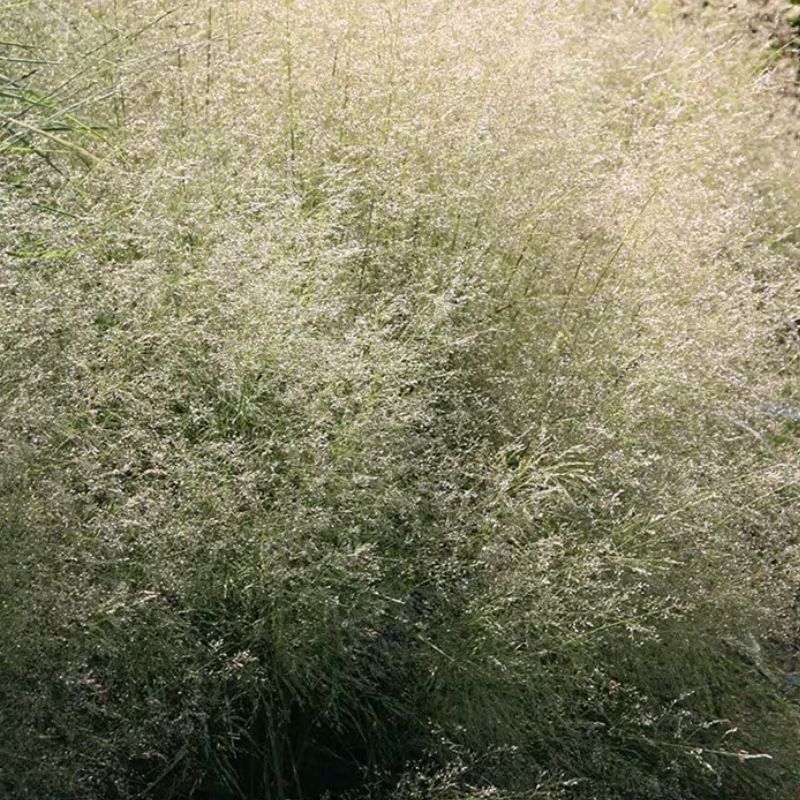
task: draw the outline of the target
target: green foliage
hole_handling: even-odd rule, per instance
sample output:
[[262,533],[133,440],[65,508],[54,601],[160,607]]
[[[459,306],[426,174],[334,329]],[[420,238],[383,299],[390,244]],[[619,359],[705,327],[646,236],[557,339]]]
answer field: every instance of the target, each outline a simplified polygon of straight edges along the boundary
[[372,800],[792,798],[800,788],[798,699],[784,676],[797,652],[800,567],[797,440],[797,144],[754,55],[722,30],[695,30],[672,19],[662,3],[258,1],[193,4],[58,0],[0,8],[8,37],[49,55],[31,75],[3,113],[0,268],[0,797],[70,800],[358,798]]

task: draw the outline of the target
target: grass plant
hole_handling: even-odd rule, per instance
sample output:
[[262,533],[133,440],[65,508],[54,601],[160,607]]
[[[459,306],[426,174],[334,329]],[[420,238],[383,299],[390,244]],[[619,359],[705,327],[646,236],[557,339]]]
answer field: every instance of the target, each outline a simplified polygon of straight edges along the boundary
[[534,0],[225,0],[182,4],[156,0],[32,0],[0,5],[0,796],[14,800],[484,800],[528,800],[790,800],[800,791],[800,706],[791,681],[800,637],[798,298],[798,144],[764,58],[724,22],[693,27],[666,2]]

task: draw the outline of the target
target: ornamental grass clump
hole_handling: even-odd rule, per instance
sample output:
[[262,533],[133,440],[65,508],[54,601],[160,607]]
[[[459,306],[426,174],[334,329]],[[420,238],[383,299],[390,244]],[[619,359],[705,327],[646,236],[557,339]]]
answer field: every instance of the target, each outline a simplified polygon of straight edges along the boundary
[[663,2],[348,0],[167,4],[159,0],[33,1],[0,9],[4,33],[0,244],[0,796],[19,799],[396,800],[790,798],[799,790],[800,710],[792,684],[798,640],[798,311],[797,146],[766,59],[724,26],[694,28]]

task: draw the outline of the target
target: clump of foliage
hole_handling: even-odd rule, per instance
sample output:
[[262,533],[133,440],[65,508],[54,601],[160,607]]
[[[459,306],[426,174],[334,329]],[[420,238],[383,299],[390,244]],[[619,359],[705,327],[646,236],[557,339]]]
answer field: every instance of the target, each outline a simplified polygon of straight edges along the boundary
[[577,798],[791,798],[799,788],[800,708],[785,675],[798,642],[798,210],[796,146],[757,57],[722,29],[691,29],[664,2],[239,0],[169,6],[160,0],[33,0],[0,9],[9,39],[37,54],[34,74],[9,55],[3,116],[0,247],[0,795],[17,799],[244,798]]

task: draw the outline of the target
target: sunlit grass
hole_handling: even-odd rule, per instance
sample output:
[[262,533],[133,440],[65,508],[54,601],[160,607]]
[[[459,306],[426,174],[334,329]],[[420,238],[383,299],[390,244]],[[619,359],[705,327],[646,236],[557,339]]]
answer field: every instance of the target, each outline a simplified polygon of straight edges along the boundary
[[762,56],[724,24],[692,28],[665,2],[257,2],[242,0],[204,4],[56,0],[1,7],[0,408],[0,792],[12,798],[321,798],[642,798],[791,798],[797,793],[800,717],[790,681],[798,632],[798,237],[797,143]]

